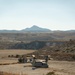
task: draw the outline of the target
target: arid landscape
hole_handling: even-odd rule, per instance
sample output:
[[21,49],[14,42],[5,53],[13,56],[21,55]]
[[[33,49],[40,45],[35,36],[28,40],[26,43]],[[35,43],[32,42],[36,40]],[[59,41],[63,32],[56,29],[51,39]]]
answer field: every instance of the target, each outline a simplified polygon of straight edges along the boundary
[[33,67],[32,68],[30,63],[22,64],[17,64],[5,65],[1,65],[0,67],[0,71],[7,72],[8,73],[19,74],[20,75],[20,73],[28,75],[41,75],[39,74],[43,75],[44,74],[45,75],[49,72],[54,72],[55,74],[62,75],[75,75],[75,62],[59,61],[50,61],[48,62],[49,68],[35,68],[34,70],[32,69]]
[[[57,34],[59,33],[54,34],[56,33],[36,33],[38,34],[32,33],[22,33],[24,34],[20,33],[0,33],[0,75],[14,75],[12,74],[17,75],[46,75],[49,73],[53,73],[55,74],[48,74],[50,75],[75,75],[75,41],[73,37],[74,37],[74,35],[70,33],[69,34],[69,35],[67,33]],[[49,55],[50,57],[49,61],[48,62],[48,68],[39,68],[33,67],[31,63],[30,62],[24,63],[19,63],[18,59],[21,57],[27,56],[31,57],[34,54],[36,56],[36,60],[44,60],[44,57],[40,57],[42,56]],[[69,36],[69,37],[67,40],[67,36]],[[71,35],[71,39],[69,39],[70,37]],[[66,34],[66,38],[65,36]],[[26,38],[27,37],[29,38]],[[55,39],[52,39],[53,38]]]
[[[31,32],[33,33],[28,32],[24,33],[20,32],[22,33],[0,33],[0,75],[75,75],[75,36],[75,32],[69,32],[55,31],[57,32],[53,31],[55,32],[37,33],[35,33]],[[21,59],[26,58],[28,59],[26,60],[30,60],[33,57],[31,56],[34,55],[36,56],[36,62],[38,59],[41,63],[41,61],[45,61],[45,58],[44,57],[48,55],[49,56],[50,56],[47,64],[48,66],[48,68],[44,68],[40,67],[38,68],[33,66],[31,62],[27,61],[28,62],[22,62],[23,60],[20,62],[19,61],[20,57]]]
[[59,61],[53,60],[53,59],[48,61],[49,68],[36,68],[32,67],[31,63],[18,63],[18,59],[16,58],[9,58],[8,55],[11,54],[9,55],[14,55],[15,56],[17,54],[21,55],[25,54],[29,54],[35,52],[35,50],[0,50],[0,71],[3,72],[7,73],[11,73],[11,75],[13,74],[18,75],[16,74],[21,75],[45,75],[49,72],[54,72],[55,74],[56,75],[75,75],[75,62],[73,61]]
[[75,0],[0,0],[0,75],[75,75]]

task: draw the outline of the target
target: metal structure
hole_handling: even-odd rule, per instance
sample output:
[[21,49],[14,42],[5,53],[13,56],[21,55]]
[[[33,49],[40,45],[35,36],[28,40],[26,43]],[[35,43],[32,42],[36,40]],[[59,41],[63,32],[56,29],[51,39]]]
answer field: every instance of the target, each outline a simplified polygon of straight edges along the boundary
[[[37,59],[36,59],[35,55],[32,55],[31,59],[30,60],[31,65],[32,63],[32,67],[41,68],[48,68],[48,63],[47,65],[48,60],[48,56],[43,57],[46,59],[42,61]],[[23,57],[18,59],[19,63],[27,63],[29,59],[25,58],[27,57]]]
[[32,64],[33,68],[34,67],[40,68],[38,67],[43,68],[48,68],[48,64],[47,63],[48,61],[48,57],[45,58],[45,61],[41,61],[39,60],[37,61],[35,57],[33,57]]

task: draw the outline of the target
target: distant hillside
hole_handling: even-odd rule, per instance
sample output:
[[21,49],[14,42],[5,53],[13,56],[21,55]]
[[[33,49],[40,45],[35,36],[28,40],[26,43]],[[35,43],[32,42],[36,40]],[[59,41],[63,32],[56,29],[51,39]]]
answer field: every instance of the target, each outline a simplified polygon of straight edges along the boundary
[[38,27],[37,25],[33,25],[32,27],[23,29],[21,30],[0,30],[0,33],[28,33],[29,32],[34,33],[38,32],[36,33],[45,33],[49,32],[47,33],[57,34],[55,35],[60,34],[62,37],[62,34],[72,34],[70,33],[74,34],[75,32],[75,30],[68,30],[64,31],[60,30],[53,31],[49,29],[45,28]]
[[34,25],[30,28],[28,28],[20,30],[0,30],[0,33],[18,33],[31,32],[50,32],[51,30],[44,28],[39,27],[35,25]]
[[0,33],[19,33],[21,31],[15,30],[0,30]]
[[50,32],[51,30],[44,28],[39,27],[35,25],[34,24],[31,28],[27,28],[22,30],[21,31],[25,32],[23,31],[28,32]]
[[75,61],[75,40],[71,40],[70,38],[70,41],[65,41],[61,44],[59,44],[51,46],[46,46],[41,49],[39,49],[38,51],[31,53],[31,55],[34,54],[38,59],[39,57],[39,55],[41,59],[43,55],[50,55],[52,59],[53,58],[55,60],[64,60],[71,61]]

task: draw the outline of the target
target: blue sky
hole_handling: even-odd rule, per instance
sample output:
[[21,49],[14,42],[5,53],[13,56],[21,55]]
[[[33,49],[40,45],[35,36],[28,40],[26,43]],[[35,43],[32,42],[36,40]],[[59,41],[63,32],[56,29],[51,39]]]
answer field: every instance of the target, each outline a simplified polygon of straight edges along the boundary
[[3,29],[7,29],[12,30],[10,29],[19,30],[24,29],[28,27],[31,27],[32,25],[36,25],[40,27],[47,28],[53,30],[69,30],[73,29],[74,31],[75,27],[75,0],[0,0],[0,27],[1,31]]

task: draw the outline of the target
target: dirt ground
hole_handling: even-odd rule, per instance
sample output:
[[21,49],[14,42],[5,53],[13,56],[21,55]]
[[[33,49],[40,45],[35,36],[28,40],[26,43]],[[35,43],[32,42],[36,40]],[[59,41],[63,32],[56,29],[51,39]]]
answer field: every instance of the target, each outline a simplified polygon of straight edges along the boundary
[[21,74],[34,75],[45,75],[49,72],[53,72],[52,71],[59,75],[75,75],[75,62],[61,61],[50,61],[48,62],[49,68],[37,68],[31,67],[33,66],[29,63],[21,64],[16,64],[4,65],[0,65],[0,71],[11,73],[15,73],[13,74],[17,73],[15,74]]
[[21,50],[17,49],[19,50],[13,49],[14,50],[11,49],[9,50],[0,50],[0,58],[3,57],[7,57],[9,55],[14,55],[19,54],[19,55],[31,53],[35,51],[36,50]]
[[[36,68],[32,67],[31,63],[26,63],[22,64],[16,63],[19,61],[15,58],[5,58],[5,56],[7,56],[9,53],[14,54],[12,53],[16,54],[20,53],[18,54],[23,54],[31,52],[33,52],[33,50],[31,51],[22,51],[24,52],[20,51],[8,51],[8,50],[4,52],[2,51],[0,51],[0,63],[11,63],[8,65],[0,65],[0,71],[11,73],[20,74],[20,75],[24,74],[29,75],[45,75],[49,72],[53,72],[52,71],[56,73],[54,74],[63,75],[75,75],[75,62],[71,61],[61,61],[49,60],[48,62],[49,68]],[[14,63],[16,64],[11,64]],[[4,58],[2,58],[3,56]]]

